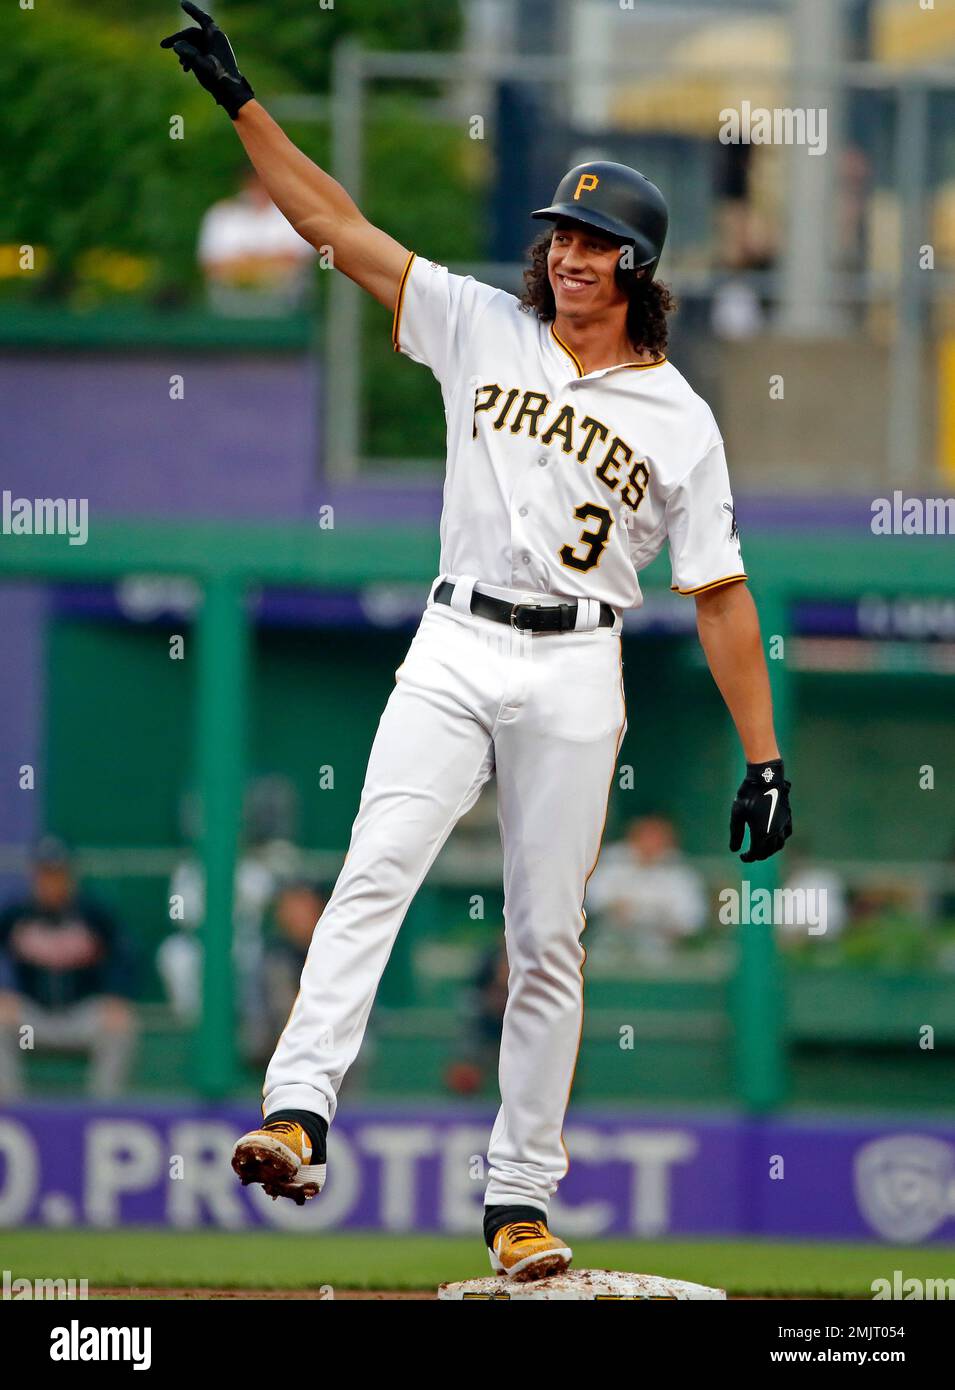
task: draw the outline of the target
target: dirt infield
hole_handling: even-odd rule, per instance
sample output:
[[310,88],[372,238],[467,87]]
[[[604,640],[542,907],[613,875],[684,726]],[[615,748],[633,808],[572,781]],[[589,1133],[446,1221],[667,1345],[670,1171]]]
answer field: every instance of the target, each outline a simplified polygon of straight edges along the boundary
[[164,1300],[261,1300],[284,1301],[292,1300],[325,1301],[390,1301],[395,1300],[436,1301],[436,1293],[432,1291],[394,1290],[336,1290],[333,1295],[316,1288],[279,1290],[273,1289],[246,1289],[159,1287],[117,1287],[90,1288],[89,1299]]
[[332,1296],[316,1288],[279,1290],[271,1289],[231,1289],[156,1287],[143,1288],[121,1287],[102,1287],[89,1290],[90,1300],[169,1300],[192,1301],[244,1300],[261,1301],[437,1301],[435,1291],[385,1290],[339,1290]]
[[[436,1292],[427,1290],[339,1290],[332,1296],[316,1288],[280,1290],[270,1289],[232,1289],[164,1287],[104,1287],[90,1288],[89,1294],[90,1300],[158,1300],[213,1301],[217,1300],[324,1301],[437,1301]],[[829,1301],[822,1297],[796,1294],[730,1295],[730,1301]]]

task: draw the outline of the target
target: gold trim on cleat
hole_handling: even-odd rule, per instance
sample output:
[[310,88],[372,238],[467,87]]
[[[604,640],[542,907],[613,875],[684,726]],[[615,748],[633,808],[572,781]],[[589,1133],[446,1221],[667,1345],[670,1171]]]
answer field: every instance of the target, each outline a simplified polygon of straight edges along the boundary
[[312,1149],[307,1137],[298,1125],[293,1125],[278,1133],[267,1128],[253,1131],[239,1139],[234,1147],[231,1161],[233,1169],[244,1186],[260,1182],[267,1194],[275,1199],[280,1196],[290,1198],[300,1205],[320,1192],[325,1183],[326,1164],[310,1164]]

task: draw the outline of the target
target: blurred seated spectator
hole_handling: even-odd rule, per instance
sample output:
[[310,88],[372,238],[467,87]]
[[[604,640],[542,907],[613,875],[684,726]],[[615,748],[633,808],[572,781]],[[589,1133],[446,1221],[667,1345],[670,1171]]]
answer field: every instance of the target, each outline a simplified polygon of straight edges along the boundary
[[768,304],[764,291],[757,288],[750,272],[772,270],[777,253],[778,192],[772,177],[774,161],[763,148],[744,142],[737,144],[720,144],[715,151],[715,190],[718,236],[717,260],[723,272],[714,291],[711,309],[711,327],[715,336],[727,340],[741,340],[755,336],[764,329]]
[[804,842],[793,845],[791,841],[786,853],[790,871],[781,883],[784,891],[801,896],[789,900],[793,905],[792,914],[797,920],[776,922],[780,945],[787,948],[816,940],[832,943],[838,941],[844,932],[848,918],[848,908],[846,886],[842,876],[834,869],[814,862]]
[[508,962],[503,941],[484,954],[468,994],[463,1013],[463,1032],[459,1046],[459,1054],[446,1069],[445,1080],[450,1091],[461,1095],[472,1094],[480,1089],[488,1075],[496,1072],[503,1018],[508,996]]
[[275,935],[266,943],[263,967],[263,990],[269,1050],[282,1032],[298,993],[301,974],[313,934],[326,905],[326,900],[317,887],[307,881],[292,881],[279,890],[273,908]]
[[703,880],[680,850],[674,824],[663,815],[649,815],[631,821],[624,842],[606,847],[587,888],[586,910],[599,918],[601,954],[611,949],[615,957],[638,964],[660,965],[673,959],[677,945],[703,930],[707,908]]
[[117,923],[102,907],[79,894],[70,855],[62,841],[49,836],[40,841],[33,856],[30,896],[0,912],[0,1095],[10,1099],[22,1093],[21,1063],[23,1051],[83,1051],[89,1055],[88,1093],[96,1099],[117,1097],[126,1085],[136,1038],[136,1020],[132,1002],[134,972],[129,946]]
[[[242,1050],[249,1058],[259,1058],[268,1040],[262,995],[263,923],[279,883],[293,874],[300,855],[292,841],[297,810],[294,790],[284,777],[262,776],[249,783],[243,797],[243,845],[235,873],[232,951]],[[202,944],[199,932],[205,917],[205,876],[201,861],[195,848],[176,865],[169,883],[170,916],[177,926],[160,944],[155,963],[174,1013],[186,1024],[195,1024],[201,1010]],[[201,807],[192,793],[185,795],[180,806],[180,823],[184,837],[197,844],[201,834]]]
[[[190,857],[180,862],[173,871],[169,886],[170,902],[176,904],[177,929],[162,941],[157,952],[156,965],[174,1012],[185,1023],[195,1022],[201,1010],[202,946],[198,931],[205,919],[205,884],[203,868],[198,859]],[[275,889],[275,873],[258,846],[244,849],[236,868],[233,913],[233,958],[243,1019],[260,1008],[259,984],[262,950],[262,922]]]
[[[193,1024],[198,1020],[201,1010],[202,982],[201,976],[202,952],[196,929],[198,922],[192,918],[184,921],[160,943],[156,956],[156,969],[165,989],[169,1005],[179,1021],[186,1024]],[[171,883],[178,887],[175,875]]]
[[301,308],[308,295],[315,250],[297,233],[271,199],[254,168],[249,167],[243,171],[241,188],[236,197],[214,204],[203,217],[199,235],[198,258],[206,280],[209,305],[219,313],[239,316],[280,315]]

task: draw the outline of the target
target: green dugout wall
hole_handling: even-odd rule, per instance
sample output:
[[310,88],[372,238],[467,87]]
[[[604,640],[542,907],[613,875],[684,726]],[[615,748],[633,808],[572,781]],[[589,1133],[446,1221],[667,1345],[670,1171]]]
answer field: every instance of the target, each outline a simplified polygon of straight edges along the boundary
[[[101,846],[171,846],[179,839],[178,797],[197,775],[191,716],[195,699],[195,633],[186,626],[186,660],[169,661],[168,644],[174,628],[65,617],[53,621],[48,641],[48,821],[75,842]],[[799,841],[823,857],[858,860],[944,858],[955,843],[955,782],[940,776],[927,817],[925,795],[911,774],[913,753],[934,764],[955,738],[950,682],[913,679],[909,676],[801,673],[788,758],[799,771]],[[345,850],[372,737],[409,639],[408,632],[315,630],[259,629],[254,638],[250,675],[246,773],[279,773],[294,783],[299,793],[301,843],[324,850]],[[661,809],[674,814],[691,853],[714,855],[725,849],[725,804],[732,779],[725,761],[726,714],[708,673],[696,660],[696,638],[630,637],[623,642],[629,726],[619,761],[634,768],[635,786],[612,795],[607,831],[611,837],[630,816]],[[334,766],[334,788],[322,790],[319,769]]]
[[[243,596],[255,584],[356,587],[376,581],[428,583],[433,574],[436,540],[431,532],[317,531],[313,528],[122,523],[96,529],[82,550],[56,537],[34,537],[0,547],[0,575],[71,581],[111,580],[130,573],[192,575],[204,589],[201,612],[181,663],[168,660],[168,632],[63,621],[51,637],[50,810],[52,821],[86,843],[116,843],[118,822],[126,844],[171,843],[175,837],[175,803],[185,768],[201,790],[207,813],[202,849],[208,884],[205,996],[196,1074],[206,1095],[224,1095],[235,1082],[229,954],[232,882],[243,782],[259,766],[292,772],[304,791],[302,837],[308,845],[343,846],[355,807],[370,736],[407,638],[403,635],[251,633]],[[929,810],[916,776],[920,763],[951,764],[950,678],[794,676],[784,659],[770,662],[781,742],[800,769],[797,815],[817,852],[864,857],[942,856],[949,850],[955,816],[951,777],[938,775]],[[719,851],[730,792],[741,763],[734,736],[707,673],[696,664],[688,643],[628,642],[626,667],[630,728],[620,759],[635,766],[634,799],[613,806],[617,817],[660,804],[652,788],[683,786],[663,802],[685,825],[690,850]],[[947,596],[955,589],[948,540],[868,537],[852,544],[840,537],[751,539],[746,550],[765,635],[787,636],[787,602],[794,597],[853,597],[865,591]],[[784,1019],[773,937],[758,925],[739,928],[739,964],[729,997],[734,1021],[736,1091],[753,1110],[769,1109],[784,1097]],[[311,784],[322,762],[334,762],[339,795],[323,804]],[[774,887],[777,864],[748,867],[752,887]],[[666,572],[658,566],[647,585],[666,585]]]
[[[190,625],[142,625],[65,616],[52,621],[48,638],[48,821],[75,843],[103,846],[170,846],[180,841],[179,800],[183,791],[195,785],[198,773],[193,724],[196,690],[197,631]],[[408,640],[405,633],[363,633],[281,628],[253,633],[250,658],[245,773],[279,773],[294,782],[300,798],[300,838],[303,845],[331,850],[345,849],[360,791],[371,738]],[[169,641],[175,631],[185,638],[184,660],[169,660]],[[319,770],[330,765],[334,770],[334,787],[322,790]]]

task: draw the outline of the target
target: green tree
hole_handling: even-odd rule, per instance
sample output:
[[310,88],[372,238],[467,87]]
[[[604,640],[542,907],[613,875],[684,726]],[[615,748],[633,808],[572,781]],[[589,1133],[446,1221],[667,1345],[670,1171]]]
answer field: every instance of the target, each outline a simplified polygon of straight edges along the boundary
[[[213,202],[232,193],[245,158],[228,118],[157,44],[175,7],[148,0],[128,23],[128,7],[117,0],[101,0],[93,16],[76,8],[0,9],[0,87],[5,93],[5,139],[0,144],[0,245],[34,245],[47,250],[50,268],[46,276],[18,276],[6,284],[62,296],[75,282],[78,265],[91,250],[138,256],[151,271],[142,293],[179,297],[198,285],[194,243],[203,212]],[[387,119],[371,119],[365,209],[391,231],[415,244],[438,241],[428,252],[448,259],[469,254],[476,241],[474,180],[465,164],[469,143],[462,133],[417,116],[412,99],[383,101]],[[261,93],[289,90],[293,84],[265,37],[250,69]],[[313,158],[326,162],[329,142],[326,125],[292,125],[288,132]],[[384,33],[386,6],[376,0],[361,0],[364,26],[376,15]],[[232,0],[231,11],[247,10],[248,22],[262,26],[270,11]],[[285,6],[303,24],[314,19],[315,0]],[[341,29],[342,17],[359,9],[344,3],[336,11],[317,11]],[[182,117],[184,139],[170,139],[170,121]],[[421,25],[431,3],[412,7]]]
[[[5,7],[0,13],[0,87],[4,92],[4,139],[0,144],[0,243],[37,245],[48,250],[52,269],[46,287],[59,291],[70,283],[79,256],[93,248],[109,248],[145,257],[160,266],[160,277],[189,278],[197,222],[214,189],[225,185],[218,172],[235,165],[234,134],[199,87],[185,83],[178,68],[158,49],[146,50],[132,31],[77,14],[42,8],[29,13]],[[186,152],[202,166],[203,177],[185,181],[179,176]],[[170,121],[182,116],[185,139],[170,139]]]
[[[456,48],[461,34],[461,9],[456,0],[415,0],[411,3],[398,3],[394,0],[335,0],[332,8],[323,8],[321,0],[284,0],[279,24],[274,11],[260,0],[228,0],[229,25],[235,15],[236,44],[249,42],[249,51],[261,49],[281,65],[298,86],[307,91],[325,91],[330,84],[332,48],[344,36],[356,37],[366,48],[382,50],[440,51]],[[252,65],[252,58],[239,60]]]
[[[319,93],[329,88],[332,50],[340,38],[354,36],[371,49],[441,51],[455,48],[459,41],[462,27],[461,7],[457,0],[331,0],[282,0],[278,5],[265,0],[209,0],[203,5],[231,36],[240,63],[255,86],[261,78],[262,61],[283,71],[289,88]],[[97,0],[96,13],[114,25],[160,37],[190,23],[175,0],[137,0],[134,7],[126,0]],[[88,13],[88,0],[67,0],[68,8]]]

